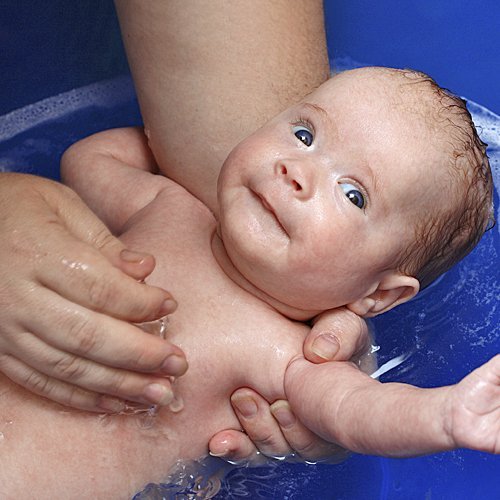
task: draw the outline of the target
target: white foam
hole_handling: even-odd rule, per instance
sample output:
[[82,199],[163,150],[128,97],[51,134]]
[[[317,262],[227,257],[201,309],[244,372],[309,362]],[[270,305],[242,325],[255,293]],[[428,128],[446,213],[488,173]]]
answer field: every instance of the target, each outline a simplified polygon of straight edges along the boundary
[[130,77],[122,76],[112,79],[98,82],[47,98],[11,112],[0,117],[0,142],[8,140],[15,136],[47,121],[57,120],[65,115],[90,106],[109,108],[128,102],[134,97],[134,92]]

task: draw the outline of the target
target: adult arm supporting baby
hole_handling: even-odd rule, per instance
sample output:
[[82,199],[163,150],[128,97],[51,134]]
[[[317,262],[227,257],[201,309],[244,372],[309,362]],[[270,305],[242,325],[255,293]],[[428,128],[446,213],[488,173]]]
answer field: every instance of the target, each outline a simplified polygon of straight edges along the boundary
[[[214,436],[210,443],[210,454],[224,457],[236,462],[247,461],[253,463],[261,463],[262,457],[256,454],[256,447],[262,455],[278,457],[292,456],[313,462],[320,460],[334,462],[345,457],[345,451],[330,442],[320,439],[293,414],[287,401],[279,400],[270,404],[256,392],[249,388],[243,388],[232,394],[231,401],[245,433],[234,430],[226,430]],[[368,327],[365,321],[347,308],[337,308],[323,313],[314,319],[312,328],[304,343],[304,356],[313,362],[322,363],[329,361],[346,361],[355,358],[360,360],[362,369],[368,372],[373,371],[374,358],[366,356],[370,338]]]
[[162,0],[115,0],[125,46],[151,148],[162,172],[183,186],[210,207],[214,207],[218,173],[225,159],[234,146],[288,106],[297,102],[326,80],[329,74],[322,4],[322,0],[310,0],[304,4],[280,0],[229,1],[225,0],[175,0],[166,2]]
[[423,389],[400,383],[380,383],[359,370],[354,364],[347,362],[313,364],[302,358],[294,360],[287,370],[285,385],[286,393],[295,414],[305,425],[324,438],[356,452],[395,457],[415,456],[462,447],[500,454],[500,354],[455,385],[429,389]]

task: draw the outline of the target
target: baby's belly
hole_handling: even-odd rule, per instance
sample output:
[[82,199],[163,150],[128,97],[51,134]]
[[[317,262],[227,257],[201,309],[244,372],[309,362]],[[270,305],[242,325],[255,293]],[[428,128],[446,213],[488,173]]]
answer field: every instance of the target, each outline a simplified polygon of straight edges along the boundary
[[139,248],[154,255],[157,262],[156,268],[148,279],[148,283],[161,287],[171,292],[178,303],[178,309],[170,316],[167,338],[186,351],[190,368],[187,375],[181,379],[183,390],[189,391],[198,386],[197,399],[206,394],[222,399],[229,396],[235,388],[249,384],[268,398],[283,397],[283,374],[290,359],[300,353],[307,329],[305,325],[288,320],[265,303],[236,285],[221,269],[213,256],[211,242],[215,228],[214,218],[206,208],[194,204],[176,211],[167,202],[181,206],[180,201],[173,202],[170,196],[165,202],[160,200],[151,207],[151,212],[145,211],[122,239],[130,248]]
[[178,459],[199,458],[206,453],[209,439],[216,431],[235,425],[229,407],[224,408],[214,395],[202,395],[196,400],[196,391],[184,391],[186,399],[184,410],[174,414],[164,408],[153,418],[146,413],[136,415],[106,416],[69,409],[31,394],[0,375],[0,498],[62,498],[129,498],[146,484],[163,480]]
[[[234,328],[235,335],[223,331],[228,326],[223,322],[214,322],[211,329],[201,321],[184,322],[182,308],[178,318],[171,321],[171,336],[185,349],[190,365],[187,374],[175,383],[176,394],[183,400],[183,410],[174,414],[167,408],[161,410],[157,416],[103,416],[67,409],[29,393],[0,376],[0,433],[0,493],[2,498],[24,497],[29,494],[37,498],[80,498],[95,497],[128,498],[149,482],[161,482],[178,459],[198,459],[207,453],[208,440],[217,432],[229,428],[240,428],[229,402],[230,394],[239,386],[250,386],[265,394],[271,400],[282,396],[282,373],[285,363],[279,348],[270,344],[257,342],[254,328]],[[246,345],[241,340],[245,333],[252,334],[253,340]],[[185,329],[186,323],[193,327],[194,331]],[[57,469],[57,481],[52,473]]]

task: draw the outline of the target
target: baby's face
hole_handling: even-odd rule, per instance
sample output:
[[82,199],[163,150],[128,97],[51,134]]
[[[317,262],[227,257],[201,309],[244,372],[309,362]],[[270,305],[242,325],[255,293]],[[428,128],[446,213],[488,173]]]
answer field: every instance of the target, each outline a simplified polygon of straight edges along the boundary
[[343,73],[327,82],[300,104],[285,111],[236,147],[225,162],[219,180],[220,229],[226,250],[233,264],[255,286],[278,301],[300,309],[318,311],[347,304],[373,291],[390,270],[400,252],[413,237],[414,226],[420,206],[439,202],[445,181],[431,169],[439,153],[433,146],[433,131],[420,121],[417,97],[410,113],[400,102],[401,84],[366,70]]

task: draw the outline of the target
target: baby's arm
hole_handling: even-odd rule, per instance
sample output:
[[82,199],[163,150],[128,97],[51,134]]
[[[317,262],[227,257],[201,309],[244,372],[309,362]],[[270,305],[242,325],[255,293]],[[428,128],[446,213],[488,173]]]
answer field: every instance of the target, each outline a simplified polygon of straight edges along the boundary
[[315,365],[302,358],[295,359],[287,369],[285,380],[285,391],[295,414],[306,426],[324,438],[356,452],[396,457],[412,456],[464,447],[500,454],[500,354],[490,361],[473,372],[456,385],[431,389],[423,389],[399,383],[380,383],[359,370],[354,364],[347,362],[326,363]]
[[125,222],[134,214],[153,200],[160,190],[170,183],[166,178],[156,175],[157,167],[142,129],[136,127],[109,130],[95,134],[76,143],[64,153],[61,163],[61,174],[63,181],[77,192],[87,204],[115,234],[119,234]]

